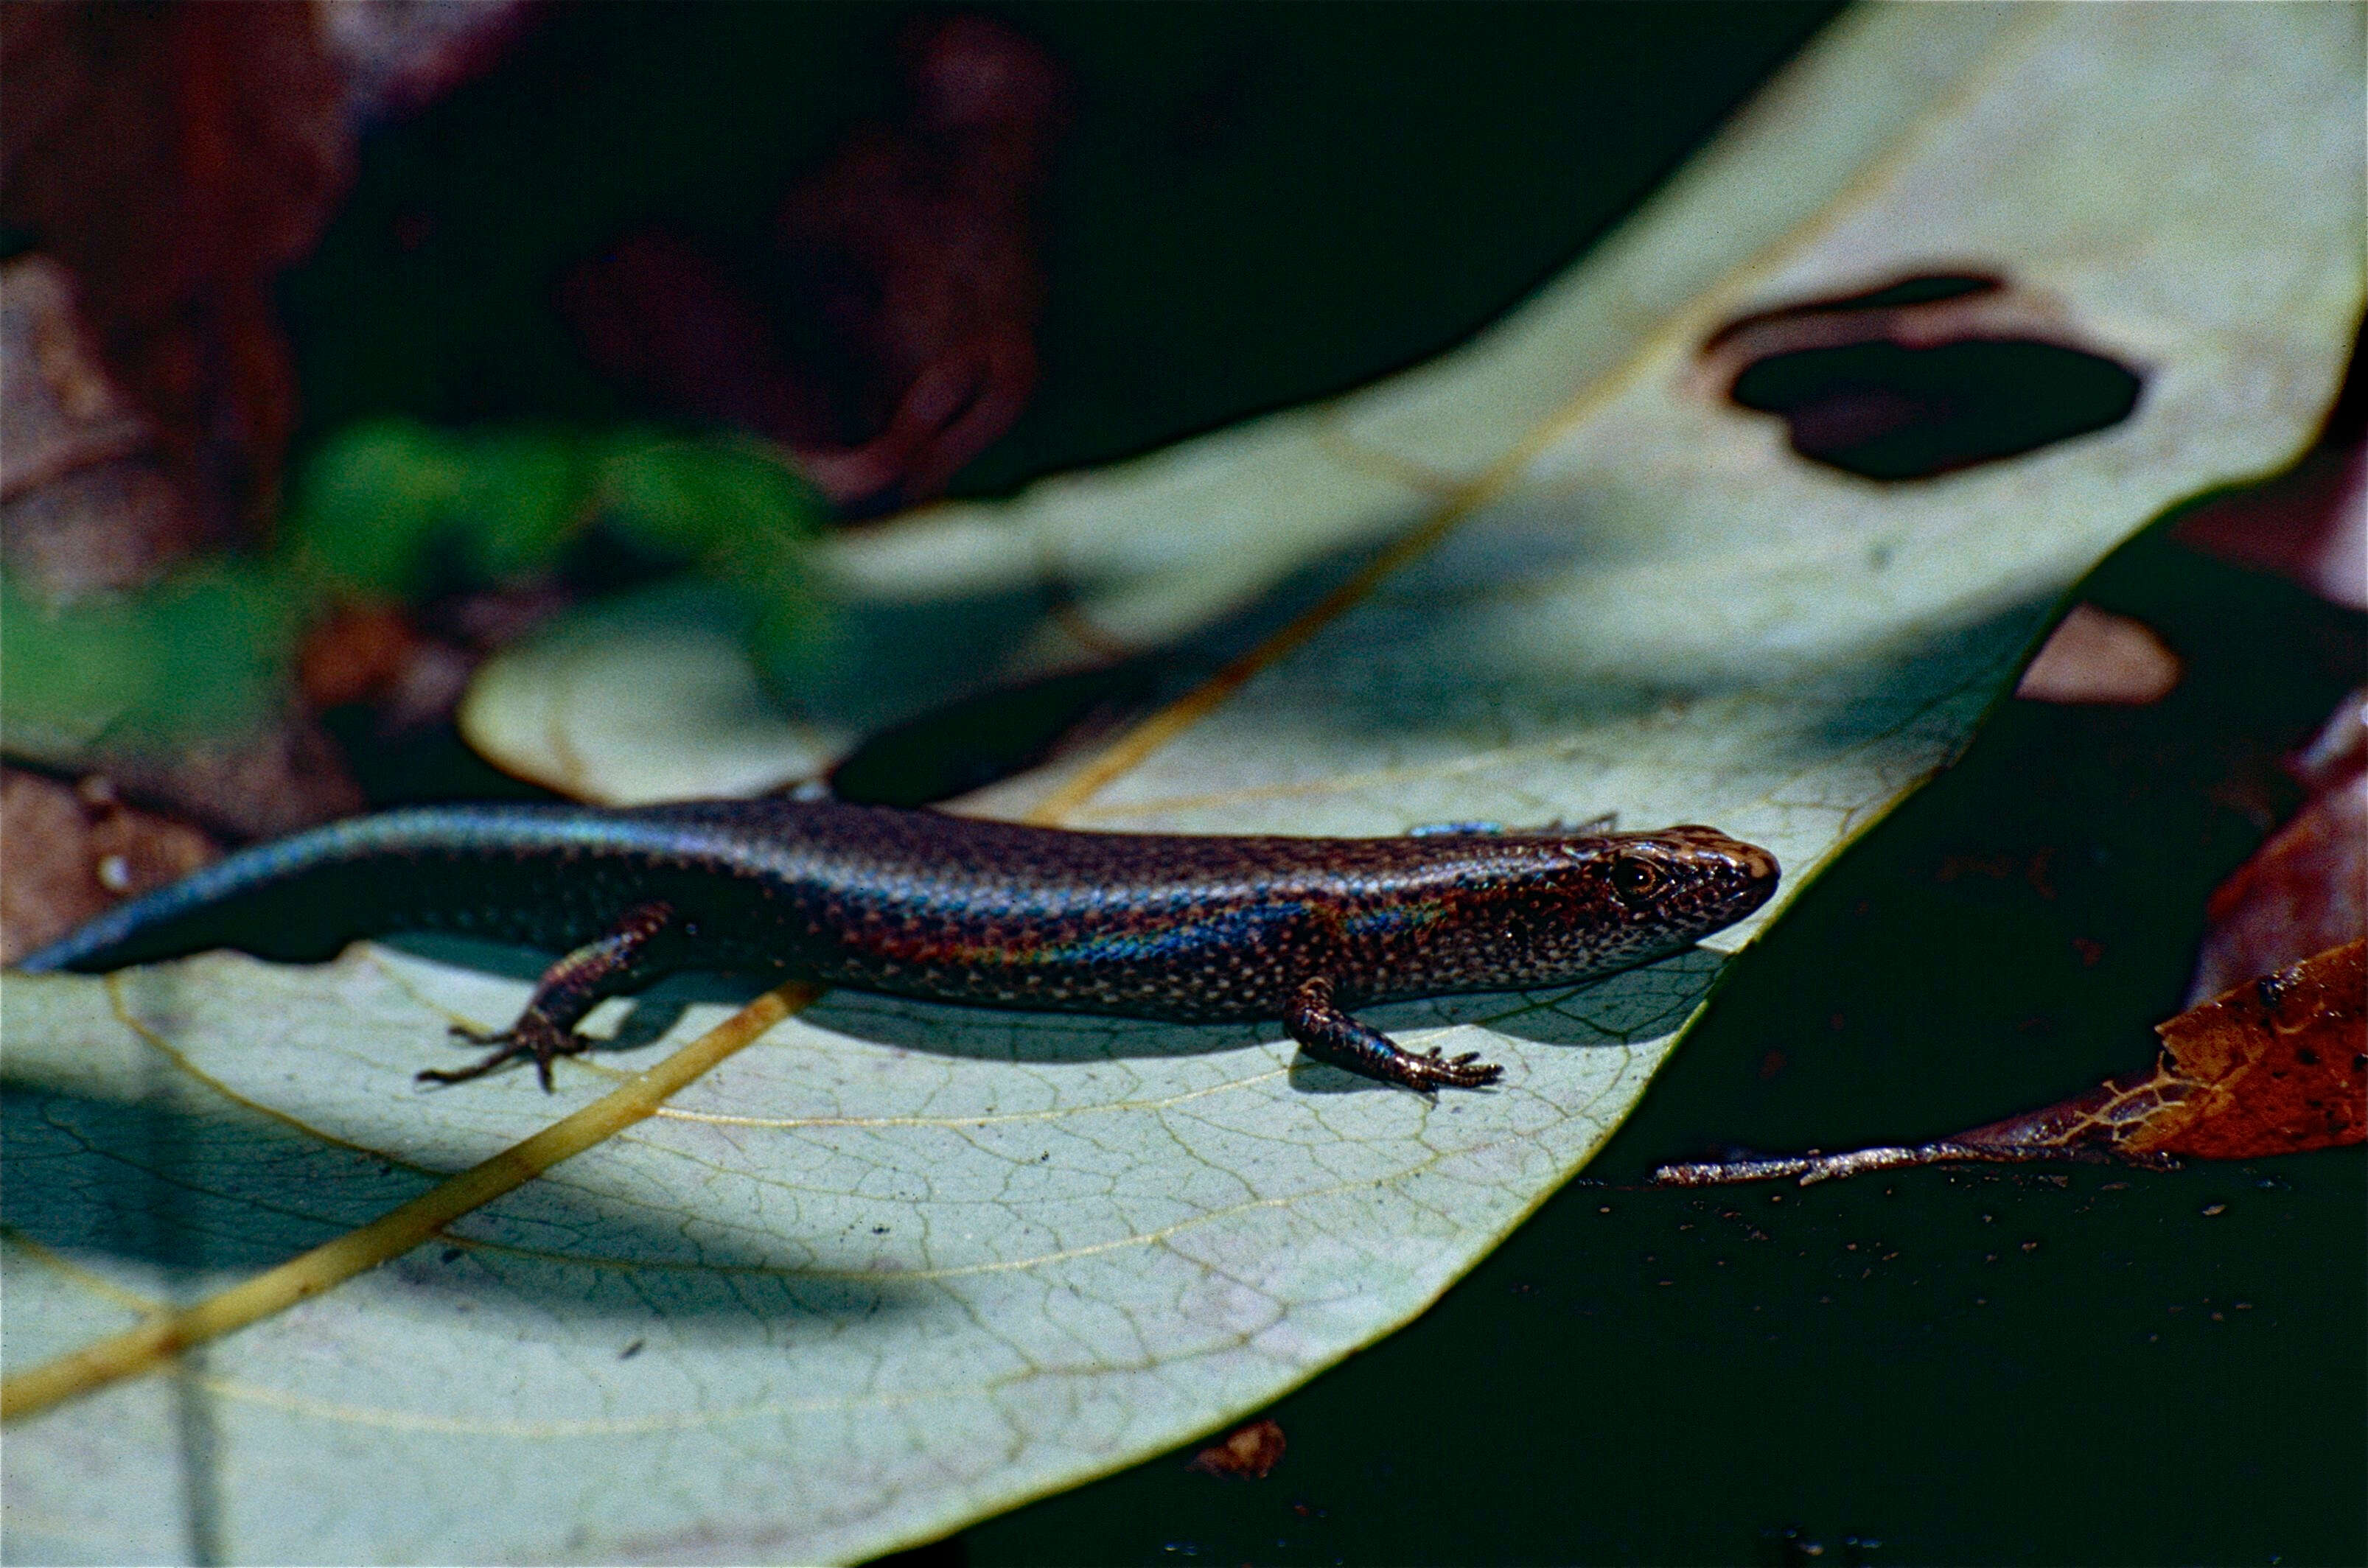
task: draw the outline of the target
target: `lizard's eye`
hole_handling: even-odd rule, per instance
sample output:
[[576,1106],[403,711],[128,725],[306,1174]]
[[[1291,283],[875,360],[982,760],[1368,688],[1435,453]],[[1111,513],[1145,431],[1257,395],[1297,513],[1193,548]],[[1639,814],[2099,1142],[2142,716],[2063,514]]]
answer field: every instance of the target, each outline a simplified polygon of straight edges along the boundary
[[1661,873],[1650,861],[1639,856],[1622,855],[1614,861],[1610,873],[1610,879],[1614,892],[1623,901],[1633,905],[1649,898],[1661,883]]

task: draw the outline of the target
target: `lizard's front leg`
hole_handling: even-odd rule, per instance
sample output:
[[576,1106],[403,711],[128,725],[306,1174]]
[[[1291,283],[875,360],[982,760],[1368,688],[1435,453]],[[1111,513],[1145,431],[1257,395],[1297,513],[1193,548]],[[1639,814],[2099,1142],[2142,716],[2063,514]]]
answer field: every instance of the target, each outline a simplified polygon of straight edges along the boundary
[[1334,985],[1326,976],[1313,976],[1302,983],[1286,1006],[1281,1018],[1288,1034],[1312,1056],[1351,1072],[1428,1093],[1443,1086],[1479,1088],[1494,1082],[1502,1074],[1500,1066],[1478,1062],[1476,1052],[1446,1059],[1435,1049],[1419,1055],[1405,1051],[1383,1033],[1338,1008],[1334,999]]
[[668,937],[682,930],[672,905],[655,901],[633,907],[609,934],[571,951],[544,972],[522,1014],[507,1029],[488,1033],[454,1026],[453,1033],[472,1043],[497,1048],[469,1067],[452,1070],[422,1070],[417,1079],[449,1085],[473,1079],[517,1057],[532,1055],[544,1090],[552,1090],[552,1063],[558,1056],[582,1053],[591,1043],[575,1028],[601,1000],[654,980],[676,966]]

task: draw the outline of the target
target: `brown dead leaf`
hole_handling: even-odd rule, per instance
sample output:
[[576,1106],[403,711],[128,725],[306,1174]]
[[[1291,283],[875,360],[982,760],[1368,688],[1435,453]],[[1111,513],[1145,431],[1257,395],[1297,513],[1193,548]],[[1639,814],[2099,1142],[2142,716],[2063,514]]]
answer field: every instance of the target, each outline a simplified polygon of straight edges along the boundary
[[422,640],[409,617],[396,605],[343,604],[308,631],[299,653],[296,680],[307,704],[316,710],[381,699],[400,681]]
[[1845,1176],[1937,1164],[2119,1158],[2153,1165],[2172,1157],[2248,1159],[2363,1142],[2368,1127],[2368,940],[2356,939],[2235,988],[2157,1027],[2164,1047],[2152,1069],[2108,1079],[2093,1090],[2038,1109],[1921,1145],[1878,1146],[1840,1153],[1667,1165],[1655,1172],[1656,1184],[1691,1187],[1794,1176],[1804,1185]]
[[152,6],[60,3],[0,8],[0,61],[9,89],[0,100],[0,218],[71,271],[104,356],[151,422],[167,473],[214,537],[231,539],[256,516],[270,493],[294,413],[292,375],[269,295],[272,275],[310,249],[348,176],[351,151],[338,73],[320,46],[313,6],[293,4]]
[[2362,940],[2357,939],[2237,986],[2157,1027],[2164,1047],[2152,1069],[2110,1078],[2097,1088],[2048,1108],[1958,1133],[1943,1143],[1979,1151],[2102,1151],[2142,1161],[2174,1155],[2225,1159],[2250,1158],[2360,1142],[2367,1122],[2368,1008]]
[[0,880],[0,963],[11,963],[120,901],[171,882],[217,858],[221,850],[206,834],[184,823],[120,802],[102,778],[86,778],[79,789],[56,779],[15,768],[0,768],[0,840],[7,845],[6,876]]
[[1188,1468],[1210,1475],[1255,1480],[1266,1478],[1283,1457],[1287,1445],[1281,1426],[1270,1418],[1264,1418],[1234,1430],[1218,1443],[1200,1450]]
[[203,533],[179,493],[154,460],[154,431],[108,369],[78,310],[72,275],[53,258],[32,253],[0,266],[0,361],[9,372],[0,378],[0,552],[28,589],[53,602],[141,586],[203,544]]
[[2219,994],[2248,977],[2263,974],[2368,932],[2368,690],[2346,696],[2317,737],[2286,764],[2288,771],[2313,792],[2301,810],[2215,891],[2207,905],[2210,922],[2187,998],[2192,1003]]
[[[105,774],[126,799],[138,801],[199,824],[205,831],[233,842],[278,836],[363,810],[367,802],[331,736],[313,719],[292,713],[248,736],[194,744],[169,755],[131,751],[105,757]],[[55,767],[73,767],[73,761],[43,759]]]
[[2014,695],[2024,699],[2063,704],[2145,705],[2160,699],[2176,687],[2183,670],[2180,659],[2147,625],[2128,617],[2112,614],[2086,602],[2076,606],[2054,631],[2021,678]]

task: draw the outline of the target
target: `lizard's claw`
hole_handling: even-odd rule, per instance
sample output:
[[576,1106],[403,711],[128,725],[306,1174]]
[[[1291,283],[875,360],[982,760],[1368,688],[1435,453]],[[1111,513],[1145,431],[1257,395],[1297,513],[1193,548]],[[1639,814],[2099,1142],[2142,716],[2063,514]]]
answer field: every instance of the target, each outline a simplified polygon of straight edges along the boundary
[[1407,1085],[1427,1092],[1440,1087],[1475,1088],[1488,1085],[1502,1077],[1502,1066],[1478,1061],[1478,1052],[1466,1052],[1452,1058],[1443,1057],[1436,1047],[1424,1053],[1406,1053],[1406,1066]]
[[455,1024],[450,1033],[472,1044],[495,1048],[477,1062],[465,1068],[448,1070],[427,1069],[416,1074],[416,1080],[447,1085],[468,1081],[484,1075],[508,1061],[522,1056],[533,1057],[542,1087],[547,1093],[554,1090],[551,1064],[558,1056],[578,1054],[588,1049],[589,1040],[569,1029],[563,1029],[531,1010],[508,1029],[495,1031],[475,1030]]

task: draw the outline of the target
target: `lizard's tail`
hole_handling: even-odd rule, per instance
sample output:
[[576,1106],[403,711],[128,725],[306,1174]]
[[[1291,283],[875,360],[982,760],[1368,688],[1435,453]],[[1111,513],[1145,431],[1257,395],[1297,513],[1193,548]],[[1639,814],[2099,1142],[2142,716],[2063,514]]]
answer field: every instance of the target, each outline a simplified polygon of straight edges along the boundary
[[[332,826],[234,854],[176,882],[108,910],[59,939],[20,959],[14,967],[23,972],[103,971],[223,946],[249,946],[259,936],[276,954],[292,958],[331,956],[350,937],[340,932],[318,930],[317,912],[326,907],[325,899],[298,896],[324,881],[345,881],[358,869],[354,856],[324,856],[324,837],[338,831]],[[289,928],[287,917],[301,917],[303,905],[313,905],[315,931]]]
[[564,805],[447,809],[429,806],[338,822],[233,854],[176,883],[117,906],[17,963],[23,972],[103,971],[226,946],[279,960],[313,961],[333,957],[352,939],[394,929],[466,928],[472,898],[484,896],[505,867],[565,857],[579,824],[596,814]]

